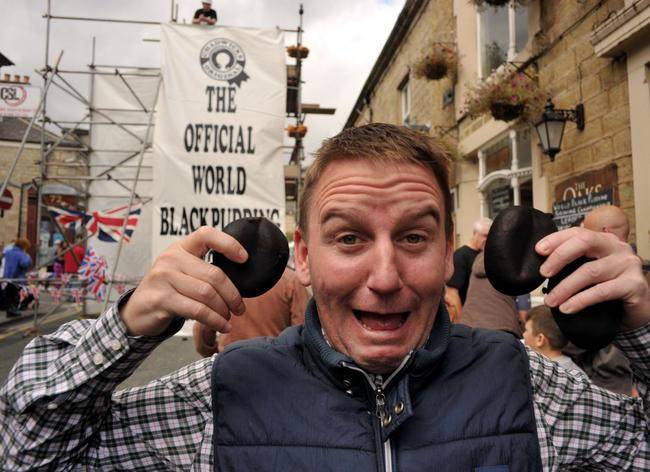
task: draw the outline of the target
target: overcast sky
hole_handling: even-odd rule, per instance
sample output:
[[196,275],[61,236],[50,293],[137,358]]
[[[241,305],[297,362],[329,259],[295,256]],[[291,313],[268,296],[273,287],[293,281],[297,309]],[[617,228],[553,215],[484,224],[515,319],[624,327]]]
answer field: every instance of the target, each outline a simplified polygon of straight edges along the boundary
[[[338,132],[345,122],[369,72],[389,34],[405,0],[304,0],[304,43],[310,50],[310,56],[304,63],[304,76],[303,102],[337,108],[335,116],[307,116],[309,132],[305,141],[307,155],[314,151],[323,139]],[[109,23],[52,20],[50,37],[50,63],[53,64],[60,51],[64,50],[60,69],[86,69],[91,60],[92,36],[96,37],[96,64],[159,66],[159,44],[152,42],[144,42],[142,38],[159,38],[158,27]],[[30,75],[34,84],[42,84],[40,77],[35,76],[34,69],[41,69],[45,62],[45,34],[46,22],[41,15],[48,9],[46,0],[0,0],[0,51],[13,61],[17,66],[1,69],[12,74]],[[170,21],[172,0],[52,0],[52,15],[132,19],[151,21]],[[253,0],[225,1],[215,0],[212,5],[218,12],[220,24],[239,26],[295,28],[298,24],[299,0]],[[60,92],[53,91],[48,96],[48,115],[55,120],[80,120],[84,115],[83,108]],[[200,7],[200,1],[178,0],[179,6],[179,22],[190,22],[196,8]],[[88,76],[72,76],[69,80],[83,92],[87,92]],[[295,33],[286,33],[286,44],[295,43]]]

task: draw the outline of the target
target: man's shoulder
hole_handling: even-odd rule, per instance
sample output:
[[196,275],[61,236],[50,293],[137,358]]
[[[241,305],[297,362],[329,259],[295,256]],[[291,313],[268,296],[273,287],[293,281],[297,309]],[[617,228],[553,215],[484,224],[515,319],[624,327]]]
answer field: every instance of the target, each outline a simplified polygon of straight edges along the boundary
[[463,257],[474,257],[480,252],[472,248],[467,245],[464,245],[460,247],[454,252],[454,255],[457,255]]
[[521,352],[525,352],[523,345],[520,340],[513,335],[505,331],[479,328],[473,328],[469,326],[461,324],[452,324],[451,335],[452,341],[474,346],[487,346],[491,344],[499,344],[505,346],[510,346]]
[[238,351],[265,351],[275,349],[282,349],[295,347],[297,344],[301,343],[303,326],[299,325],[286,328],[276,337],[259,337],[236,341],[228,345],[218,356],[224,357]]

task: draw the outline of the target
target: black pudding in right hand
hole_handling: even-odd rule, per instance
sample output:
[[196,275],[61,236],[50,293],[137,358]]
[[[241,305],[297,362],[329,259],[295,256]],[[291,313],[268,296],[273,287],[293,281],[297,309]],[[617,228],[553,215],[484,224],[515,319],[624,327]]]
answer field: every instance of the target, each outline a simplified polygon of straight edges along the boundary
[[235,263],[213,250],[211,263],[221,268],[230,279],[243,297],[248,298],[256,297],[271,289],[280,279],[285,269],[289,256],[289,248],[287,239],[280,229],[266,218],[244,218],[231,222],[222,231],[238,240],[248,253],[249,257],[245,263]]

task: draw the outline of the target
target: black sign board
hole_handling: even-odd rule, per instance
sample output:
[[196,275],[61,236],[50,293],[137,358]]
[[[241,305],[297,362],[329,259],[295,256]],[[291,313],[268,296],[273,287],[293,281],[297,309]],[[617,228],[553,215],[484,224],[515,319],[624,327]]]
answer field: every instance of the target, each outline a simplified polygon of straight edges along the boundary
[[560,230],[568,228],[594,208],[608,204],[613,204],[613,190],[610,188],[597,192],[593,192],[586,195],[568,199],[554,204],[553,206],[554,216],[554,221]]

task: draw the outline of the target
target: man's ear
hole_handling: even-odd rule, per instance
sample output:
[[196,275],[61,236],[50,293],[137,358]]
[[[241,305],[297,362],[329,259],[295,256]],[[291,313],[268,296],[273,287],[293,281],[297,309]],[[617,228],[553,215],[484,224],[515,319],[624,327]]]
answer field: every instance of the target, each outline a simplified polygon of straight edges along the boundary
[[308,248],[304,233],[300,227],[297,227],[294,233],[294,256],[296,272],[298,279],[302,285],[307,286],[311,285],[310,273],[309,269]]

